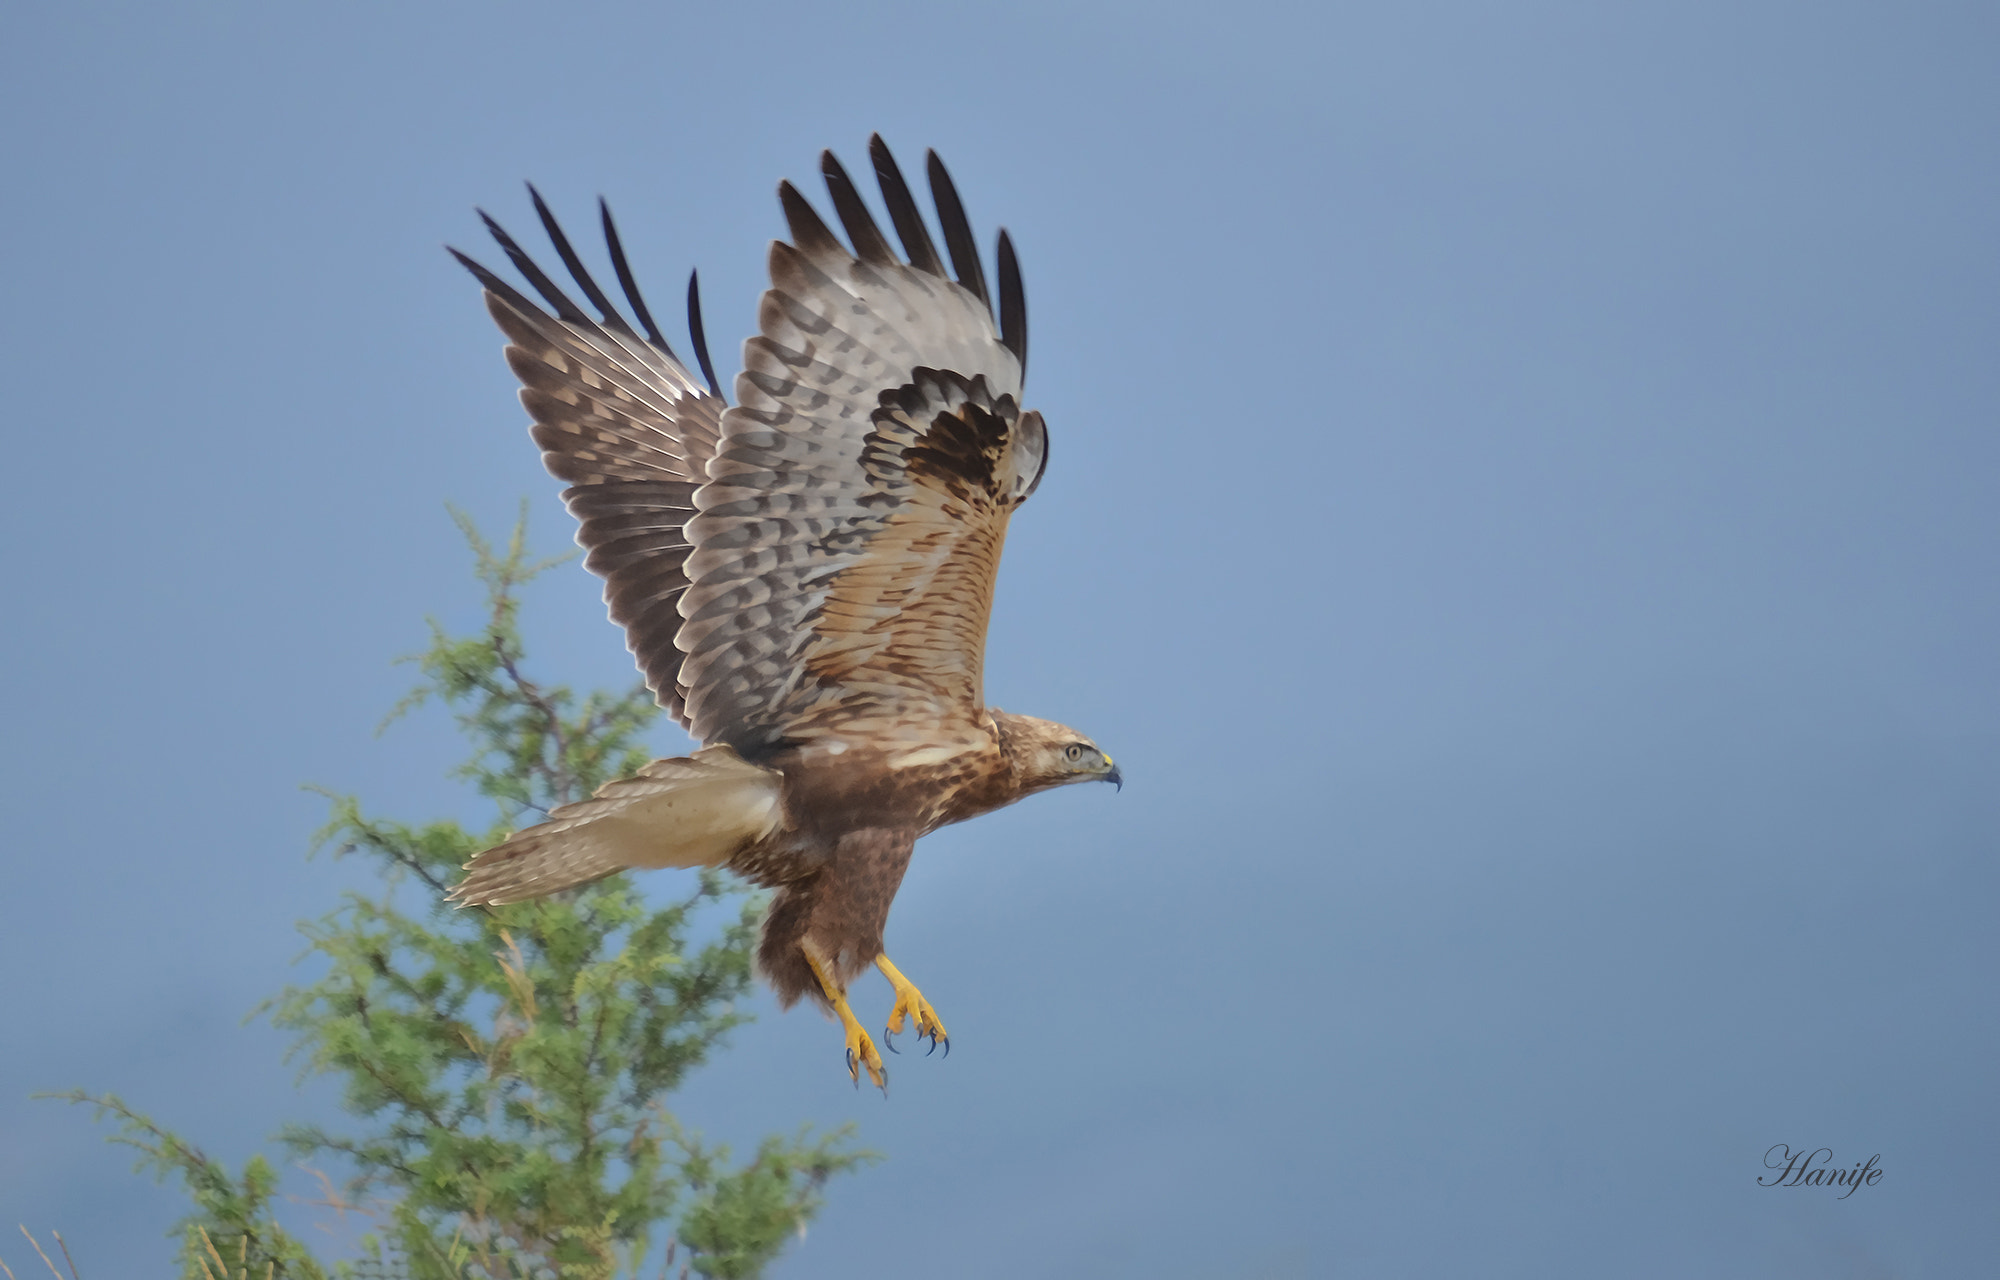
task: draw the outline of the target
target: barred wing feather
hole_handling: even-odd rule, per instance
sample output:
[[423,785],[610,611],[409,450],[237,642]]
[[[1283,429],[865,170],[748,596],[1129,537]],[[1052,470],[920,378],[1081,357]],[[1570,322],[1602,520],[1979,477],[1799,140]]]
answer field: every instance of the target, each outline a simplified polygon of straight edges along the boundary
[[570,483],[563,500],[579,523],[578,541],[587,549],[586,567],[606,580],[605,596],[611,618],[625,628],[635,659],[659,702],[686,725],[683,655],[674,643],[689,547],[684,530],[718,440],[721,403],[699,388],[658,331],[634,283],[607,209],[603,227],[620,281],[647,334],[641,337],[591,278],[537,193],[534,201],[554,244],[583,293],[602,313],[594,319],[548,278],[500,227],[487,218],[489,231],[546,302],[548,311],[464,254],[454,254],[484,283],[489,311],[509,340],[506,358],[523,385],[520,398],[534,421],[532,433],[552,474]]
[[721,438],[689,525],[691,586],[681,604],[687,716],[698,739],[731,744],[750,759],[784,744],[856,729],[924,735],[973,726],[983,705],[980,671],[994,584],[1008,518],[1039,480],[1047,445],[1040,415],[1020,410],[1026,320],[1011,248],[1002,237],[1002,325],[995,326],[967,224],[943,167],[930,157],[931,184],[958,279],[947,279],[895,164],[877,137],[871,147],[882,191],[910,260],[894,255],[831,154],[821,161],[836,208],[855,248],[848,250],[789,183],[779,189],[792,237],[771,247],[771,280],[736,386],[739,403],[721,418]]

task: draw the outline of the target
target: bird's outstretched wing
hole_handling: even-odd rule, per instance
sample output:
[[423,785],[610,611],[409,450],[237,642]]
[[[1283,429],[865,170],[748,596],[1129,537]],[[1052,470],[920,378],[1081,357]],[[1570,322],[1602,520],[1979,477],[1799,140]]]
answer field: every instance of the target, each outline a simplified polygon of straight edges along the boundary
[[688,722],[701,741],[728,743],[750,759],[782,745],[852,731],[932,740],[938,730],[973,726],[982,707],[982,650],[1008,516],[1038,483],[1048,453],[1041,415],[1020,410],[1027,325],[1018,265],[1004,230],[997,257],[1001,318],[996,326],[975,242],[951,180],[933,152],[926,167],[955,280],[949,277],[894,159],[877,136],[870,150],[883,198],[905,253],[894,253],[832,153],[822,155],[822,171],[851,252],[788,182],[779,188],[792,239],[773,243],[757,335],[746,342],[744,368],[687,530],[693,546],[678,638]]
[[[490,217],[485,225],[548,306],[547,310],[458,250],[451,251],[485,286],[488,309],[510,341],[505,357],[523,384],[521,395],[549,471],[572,485],[562,496],[579,523],[578,541],[587,549],[586,566],[605,579],[609,615],[627,631],[629,645],[656,699],[685,725],[688,689],[674,635],[681,623],[678,604],[689,583],[683,568],[690,549],[684,530],[719,437],[720,400],[699,388],[659,331],[634,282],[608,208],[600,206],[607,243],[623,292],[646,334],[639,334],[592,278],[537,192],[530,188],[535,207],[559,255],[599,317],[593,318],[559,288]],[[695,287],[690,281],[689,317],[703,371],[709,370]]]

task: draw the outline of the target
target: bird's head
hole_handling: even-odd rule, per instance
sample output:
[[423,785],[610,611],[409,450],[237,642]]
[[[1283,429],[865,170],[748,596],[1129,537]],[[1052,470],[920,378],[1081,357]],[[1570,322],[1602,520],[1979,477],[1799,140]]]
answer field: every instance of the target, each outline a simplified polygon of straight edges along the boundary
[[1086,735],[1059,723],[995,710],[992,714],[1000,730],[1003,744],[1026,793],[1072,783],[1106,780],[1122,789],[1122,776],[1110,757]]

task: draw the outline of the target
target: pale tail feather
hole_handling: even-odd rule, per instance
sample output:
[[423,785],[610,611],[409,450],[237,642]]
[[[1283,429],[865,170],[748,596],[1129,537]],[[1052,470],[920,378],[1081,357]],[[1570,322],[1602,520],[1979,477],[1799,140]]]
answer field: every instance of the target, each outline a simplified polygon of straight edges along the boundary
[[727,746],[702,749],[691,757],[653,761],[635,776],[606,784],[590,799],[556,808],[545,822],[520,831],[466,863],[469,874],[449,895],[460,904],[503,904],[540,897],[626,869],[718,865],[775,829],[781,817],[780,775],[742,760]]

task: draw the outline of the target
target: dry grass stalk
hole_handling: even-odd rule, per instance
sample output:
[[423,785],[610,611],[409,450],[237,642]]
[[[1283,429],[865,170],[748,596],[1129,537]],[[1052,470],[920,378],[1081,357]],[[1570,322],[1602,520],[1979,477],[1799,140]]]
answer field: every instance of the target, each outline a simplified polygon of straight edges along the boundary
[[[43,1248],[24,1224],[20,1224],[20,1229],[22,1233],[29,1241],[50,1271],[57,1280],[63,1280],[60,1270],[56,1268]],[[11,1280],[11,1270],[9,1276]]]
[[72,1256],[65,1241],[59,1232],[52,1230],[52,1234],[62,1251],[71,1274],[72,1280],[81,1280]]

